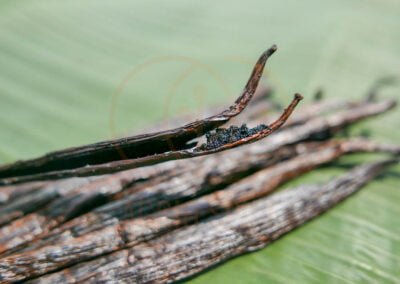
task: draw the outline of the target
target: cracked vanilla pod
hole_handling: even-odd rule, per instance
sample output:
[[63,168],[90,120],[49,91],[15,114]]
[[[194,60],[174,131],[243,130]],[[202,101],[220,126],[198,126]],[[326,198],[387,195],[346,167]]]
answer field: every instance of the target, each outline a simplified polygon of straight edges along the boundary
[[268,128],[243,139],[208,150],[193,145],[190,141],[201,136],[225,123],[242,112],[249,103],[257,87],[267,60],[278,48],[274,45],[260,56],[244,89],[241,94],[229,108],[219,114],[187,124],[175,129],[100,142],[94,144],[57,151],[32,160],[20,161],[0,167],[0,185],[4,185],[38,180],[57,179],[72,177],[81,177],[108,174],[143,166],[151,165],[171,160],[183,159],[212,154],[216,152],[223,151],[260,140],[280,128],[286,121],[302,98],[301,94],[295,94],[293,100],[277,120],[272,123]]

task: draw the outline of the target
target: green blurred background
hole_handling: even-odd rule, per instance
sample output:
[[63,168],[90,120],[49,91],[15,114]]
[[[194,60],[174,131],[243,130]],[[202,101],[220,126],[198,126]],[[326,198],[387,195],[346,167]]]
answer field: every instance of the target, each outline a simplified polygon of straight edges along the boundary
[[[400,76],[400,0],[274,1],[115,1],[21,1],[1,0],[0,6],[0,163],[33,157],[52,150],[107,139],[116,134],[121,135],[182,113],[200,112],[208,106],[232,101],[242,88],[256,59],[263,50],[276,43],[279,49],[266,67],[280,103],[287,103],[294,92],[301,92],[309,102],[313,92],[322,86],[328,98],[359,99],[377,79],[389,75]],[[234,259],[191,280],[195,283],[366,283],[399,283],[400,259],[400,180],[400,171],[398,166],[387,173],[385,178],[372,183],[363,191],[323,216],[290,234],[263,250]],[[362,123],[351,129],[354,134],[367,130],[379,141],[400,143],[400,112],[396,110],[375,120]],[[297,180],[289,185],[326,180],[344,170],[324,168]],[[383,89],[382,97],[398,98],[400,87]],[[359,155],[340,160],[345,163],[366,160]],[[117,97],[116,92],[125,79],[125,84]]]

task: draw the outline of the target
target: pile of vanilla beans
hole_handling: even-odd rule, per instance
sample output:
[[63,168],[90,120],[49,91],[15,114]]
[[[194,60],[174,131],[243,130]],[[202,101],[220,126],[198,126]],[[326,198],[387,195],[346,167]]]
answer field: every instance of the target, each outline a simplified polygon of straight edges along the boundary
[[[302,97],[296,94],[290,105],[284,111],[271,101],[271,89],[258,84],[266,61],[277,50],[274,45],[260,57],[243,92],[233,105],[219,114],[172,129],[58,151],[33,160],[22,161],[0,167],[0,283],[24,281],[43,283],[68,283],[97,282],[162,283],[185,279],[235,256],[261,248],[332,207],[361,188],[390,165],[397,163],[400,146],[377,143],[362,137],[341,138],[337,135],[353,124],[386,112],[396,107],[395,101],[379,99],[374,95],[376,90],[357,101],[333,101],[317,95],[317,99],[294,110]],[[310,184],[273,193],[283,184],[320,166],[330,164],[344,155],[362,152],[387,152],[387,158],[365,164],[357,165],[346,173],[321,184]],[[184,124],[183,120],[175,119],[176,126]],[[264,123],[277,119],[268,126]]]

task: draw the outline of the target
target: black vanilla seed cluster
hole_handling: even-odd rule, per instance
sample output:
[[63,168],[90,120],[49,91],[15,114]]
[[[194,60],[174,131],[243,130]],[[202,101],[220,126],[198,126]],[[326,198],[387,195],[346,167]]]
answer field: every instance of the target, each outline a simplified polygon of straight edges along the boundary
[[246,124],[242,124],[240,127],[236,126],[231,126],[228,128],[218,128],[213,131],[206,133],[207,142],[201,145],[200,148],[202,150],[210,150],[215,149],[227,144],[233,143],[239,140],[253,135],[265,129],[269,128],[267,125],[261,124],[253,128],[248,128]]

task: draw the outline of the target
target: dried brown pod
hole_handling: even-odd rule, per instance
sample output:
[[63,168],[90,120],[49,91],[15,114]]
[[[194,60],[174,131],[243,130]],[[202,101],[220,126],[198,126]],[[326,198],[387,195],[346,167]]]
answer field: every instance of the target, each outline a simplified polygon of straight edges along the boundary
[[37,180],[87,176],[107,174],[142,166],[154,164],[170,160],[182,159],[211,154],[256,141],[267,136],[282,126],[303,97],[296,93],[293,100],[278,119],[266,128],[241,139],[225,144],[219,144],[212,148],[197,147],[195,143],[190,142],[195,138],[200,137],[228,121],[242,112],[250,101],[257,87],[267,60],[278,48],[274,45],[262,54],[257,62],[249,79],[242,93],[234,103],[227,109],[219,114],[190,123],[182,127],[159,132],[106,141],[84,146],[57,151],[35,159],[17,162],[0,167],[0,185]]

